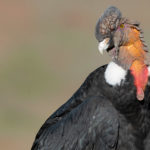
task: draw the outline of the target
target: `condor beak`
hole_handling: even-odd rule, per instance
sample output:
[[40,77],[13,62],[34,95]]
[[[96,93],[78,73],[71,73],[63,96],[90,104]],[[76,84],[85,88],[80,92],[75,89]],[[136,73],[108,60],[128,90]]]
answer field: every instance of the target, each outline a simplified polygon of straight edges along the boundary
[[110,39],[109,38],[105,38],[102,42],[100,42],[98,46],[98,50],[99,50],[102,55],[104,51],[107,50],[108,46],[109,48],[109,43]]

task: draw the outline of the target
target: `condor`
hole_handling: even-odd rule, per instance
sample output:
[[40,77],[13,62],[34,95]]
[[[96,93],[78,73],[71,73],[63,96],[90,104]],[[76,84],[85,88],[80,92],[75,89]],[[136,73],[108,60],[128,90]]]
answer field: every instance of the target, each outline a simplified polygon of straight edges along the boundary
[[99,44],[98,48],[100,52],[107,51],[113,60],[107,65],[100,67],[91,73],[80,87],[70,99],[48,118],[40,129],[35,138],[32,148],[32,150],[150,150],[150,78],[149,80],[150,72],[150,61],[147,48],[143,40],[142,33],[138,22],[132,21],[126,18],[122,17],[120,10],[115,7],[111,6],[104,13],[97,22],[96,27],[95,34]]

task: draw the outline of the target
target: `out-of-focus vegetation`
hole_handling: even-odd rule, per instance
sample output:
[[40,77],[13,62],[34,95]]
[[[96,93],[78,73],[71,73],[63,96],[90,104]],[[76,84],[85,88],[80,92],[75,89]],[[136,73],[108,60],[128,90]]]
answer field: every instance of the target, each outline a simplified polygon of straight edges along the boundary
[[0,86],[0,141],[1,149],[10,150],[25,150],[30,149],[35,136],[38,130],[47,117],[71,96],[81,84],[90,72],[99,66],[109,62],[109,57],[105,53],[102,57],[97,50],[97,42],[94,36],[94,29],[97,20],[103,11],[110,5],[114,5],[120,8],[125,16],[128,16],[129,18],[139,20],[142,24],[143,29],[145,33],[145,38],[148,44],[150,43],[149,37],[150,31],[150,16],[149,1],[132,1],[128,0],[124,1],[114,0],[94,0],[96,1],[86,0],[83,1],[79,0],[74,1],[66,0],[41,0],[28,0],[16,1],[1,0],[0,5]]

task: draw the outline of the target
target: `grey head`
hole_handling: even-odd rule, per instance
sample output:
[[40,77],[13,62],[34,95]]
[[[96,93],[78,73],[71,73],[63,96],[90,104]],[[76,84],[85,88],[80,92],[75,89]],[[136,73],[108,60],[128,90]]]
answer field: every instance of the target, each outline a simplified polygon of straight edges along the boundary
[[113,6],[112,6],[108,8],[107,8],[103,14],[99,19],[96,25],[95,33],[96,39],[100,42],[104,39],[110,37],[113,31],[115,31],[115,30],[118,26],[121,18],[122,16],[122,15],[119,9]]
[[95,32],[96,39],[98,40],[99,44],[99,50],[102,54],[103,52],[103,51],[113,47],[114,46],[113,37],[115,32],[117,28],[120,24],[120,21],[122,17],[122,15],[119,9],[113,6],[112,6],[108,8],[107,8],[100,18],[99,19],[96,25]]

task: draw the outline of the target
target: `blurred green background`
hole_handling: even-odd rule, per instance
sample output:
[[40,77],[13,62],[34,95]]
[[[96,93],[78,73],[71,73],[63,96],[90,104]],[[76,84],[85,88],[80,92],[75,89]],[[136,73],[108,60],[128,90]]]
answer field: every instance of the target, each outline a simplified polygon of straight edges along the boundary
[[68,100],[85,79],[90,72],[109,61],[109,57],[105,53],[102,57],[97,50],[98,44],[94,36],[94,31],[96,22],[101,14],[108,6],[113,5],[121,9],[124,16],[140,21],[144,32],[145,39],[148,45],[150,44],[150,8],[149,10],[150,0],[139,1],[135,0],[104,0],[55,0],[15,0],[11,1],[5,0],[1,0],[0,3],[0,148],[4,150],[26,150],[30,148],[37,132],[43,123],[48,117],[53,112],[61,105]]

